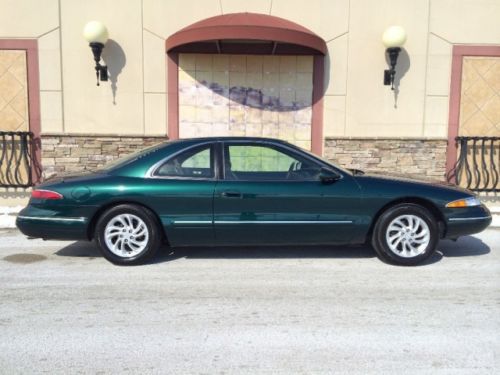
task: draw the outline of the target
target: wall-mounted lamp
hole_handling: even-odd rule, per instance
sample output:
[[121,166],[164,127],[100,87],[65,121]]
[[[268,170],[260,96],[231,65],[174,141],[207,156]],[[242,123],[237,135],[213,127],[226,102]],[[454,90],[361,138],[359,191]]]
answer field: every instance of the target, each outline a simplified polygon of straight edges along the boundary
[[382,36],[382,41],[386,48],[386,52],[389,56],[390,64],[391,68],[384,71],[384,85],[391,85],[391,89],[394,90],[394,78],[396,73],[395,69],[398,57],[402,47],[406,41],[407,37],[406,32],[403,27],[399,26],[391,26],[385,30]]
[[97,86],[99,86],[99,80],[104,81],[108,81],[108,76],[107,67],[100,64],[101,54],[105,44],[108,39],[108,33],[107,29],[104,24],[98,21],[89,21],[85,26],[83,30],[83,34],[84,38],[88,41],[94,57],[95,62],[95,66],[97,81]]

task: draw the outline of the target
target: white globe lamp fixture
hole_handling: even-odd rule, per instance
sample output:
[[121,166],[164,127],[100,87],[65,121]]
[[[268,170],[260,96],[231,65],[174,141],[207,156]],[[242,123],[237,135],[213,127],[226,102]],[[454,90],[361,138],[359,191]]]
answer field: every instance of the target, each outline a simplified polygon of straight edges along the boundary
[[386,52],[389,56],[389,59],[391,68],[384,71],[384,85],[391,85],[391,89],[394,90],[394,79],[396,71],[395,69],[397,62],[398,57],[402,47],[406,41],[407,37],[406,32],[403,27],[399,26],[391,26],[386,29],[382,35],[382,41],[386,48]]
[[103,51],[104,46],[108,39],[108,31],[105,25],[98,21],[89,21],[85,26],[83,30],[83,35],[89,44],[93,54],[95,63],[95,67],[97,82],[97,86],[99,86],[99,81],[108,81],[108,76],[107,67],[100,64],[102,49]]

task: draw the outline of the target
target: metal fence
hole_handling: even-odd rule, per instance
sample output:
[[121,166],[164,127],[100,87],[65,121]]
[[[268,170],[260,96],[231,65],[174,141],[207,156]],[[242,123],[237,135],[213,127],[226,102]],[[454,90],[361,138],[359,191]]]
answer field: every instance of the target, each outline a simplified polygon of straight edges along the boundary
[[456,137],[456,143],[458,150],[458,156],[456,164],[447,176],[448,181],[476,192],[500,192],[500,137],[461,137]]
[[35,153],[35,145],[32,132],[10,132],[0,131],[0,187],[6,187],[25,188],[33,185],[39,174],[36,172],[37,168],[37,164],[34,157]]

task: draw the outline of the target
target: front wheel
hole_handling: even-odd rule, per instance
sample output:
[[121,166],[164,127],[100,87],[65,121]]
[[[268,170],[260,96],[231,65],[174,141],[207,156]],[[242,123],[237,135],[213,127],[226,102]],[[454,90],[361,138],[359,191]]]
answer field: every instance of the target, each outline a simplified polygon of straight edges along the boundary
[[122,265],[130,265],[141,264],[153,257],[161,243],[161,238],[157,224],[154,215],[148,210],[139,206],[125,204],[113,207],[104,213],[99,219],[96,226],[96,236],[98,244],[104,257],[115,264]]
[[383,213],[377,221],[373,231],[372,244],[379,258],[385,261],[396,264],[409,266],[418,264],[432,255],[435,251],[439,238],[438,224],[432,214],[426,208],[413,204],[401,204],[390,208]]

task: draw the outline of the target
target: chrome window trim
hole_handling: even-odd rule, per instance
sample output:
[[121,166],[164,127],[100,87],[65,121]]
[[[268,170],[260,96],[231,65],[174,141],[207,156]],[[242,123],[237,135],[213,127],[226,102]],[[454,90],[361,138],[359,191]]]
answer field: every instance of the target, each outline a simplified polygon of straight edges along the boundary
[[[236,181],[247,182],[284,182],[288,183],[313,182],[317,182],[314,179],[302,180],[226,180],[224,173],[225,158],[224,145],[233,143],[272,146],[285,149],[291,153],[299,155],[304,158],[319,166],[328,168],[333,170],[340,175],[340,180],[344,179],[346,173],[331,165],[306,153],[289,146],[285,143],[268,139],[257,140],[253,139],[243,139],[245,138],[227,140],[223,138],[215,138],[215,139],[194,144],[190,146],[183,148],[172,154],[165,157],[151,166],[144,175],[144,178],[168,180],[197,181],[217,181],[221,179],[225,181],[238,182]],[[171,158],[175,157],[183,152],[204,145],[213,145],[215,161],[214,168],[214,177],[210,178],[203,177],[163,176],[157,176],[153,174],[160,166]],[[217,159],[217,144],[222,146],[220,160]]]
[[[188,180],[201,181],[216,181],[218,173],[218,165],[216,155],[215,145],[218,143],[217,139],[212,141],[207,141],[195,144],[184,148],[172,154],[167,156],[154,164],[147,171],[144,176],[144,178],[158,179],[169,180]],[[188,150],[199,147],[209,145],[213,148],[212,149],[214,161],[214,176],[209,178],[205,177],[181,176],[158,176],[154,174],[164,163]]]
[[66,218],[52,217],[30,216],[18,215],[17,217],[21,219],[31,220],[50,221],[57,221],[78,222],[84,222],[88,219],[84,217],[74,217]]

